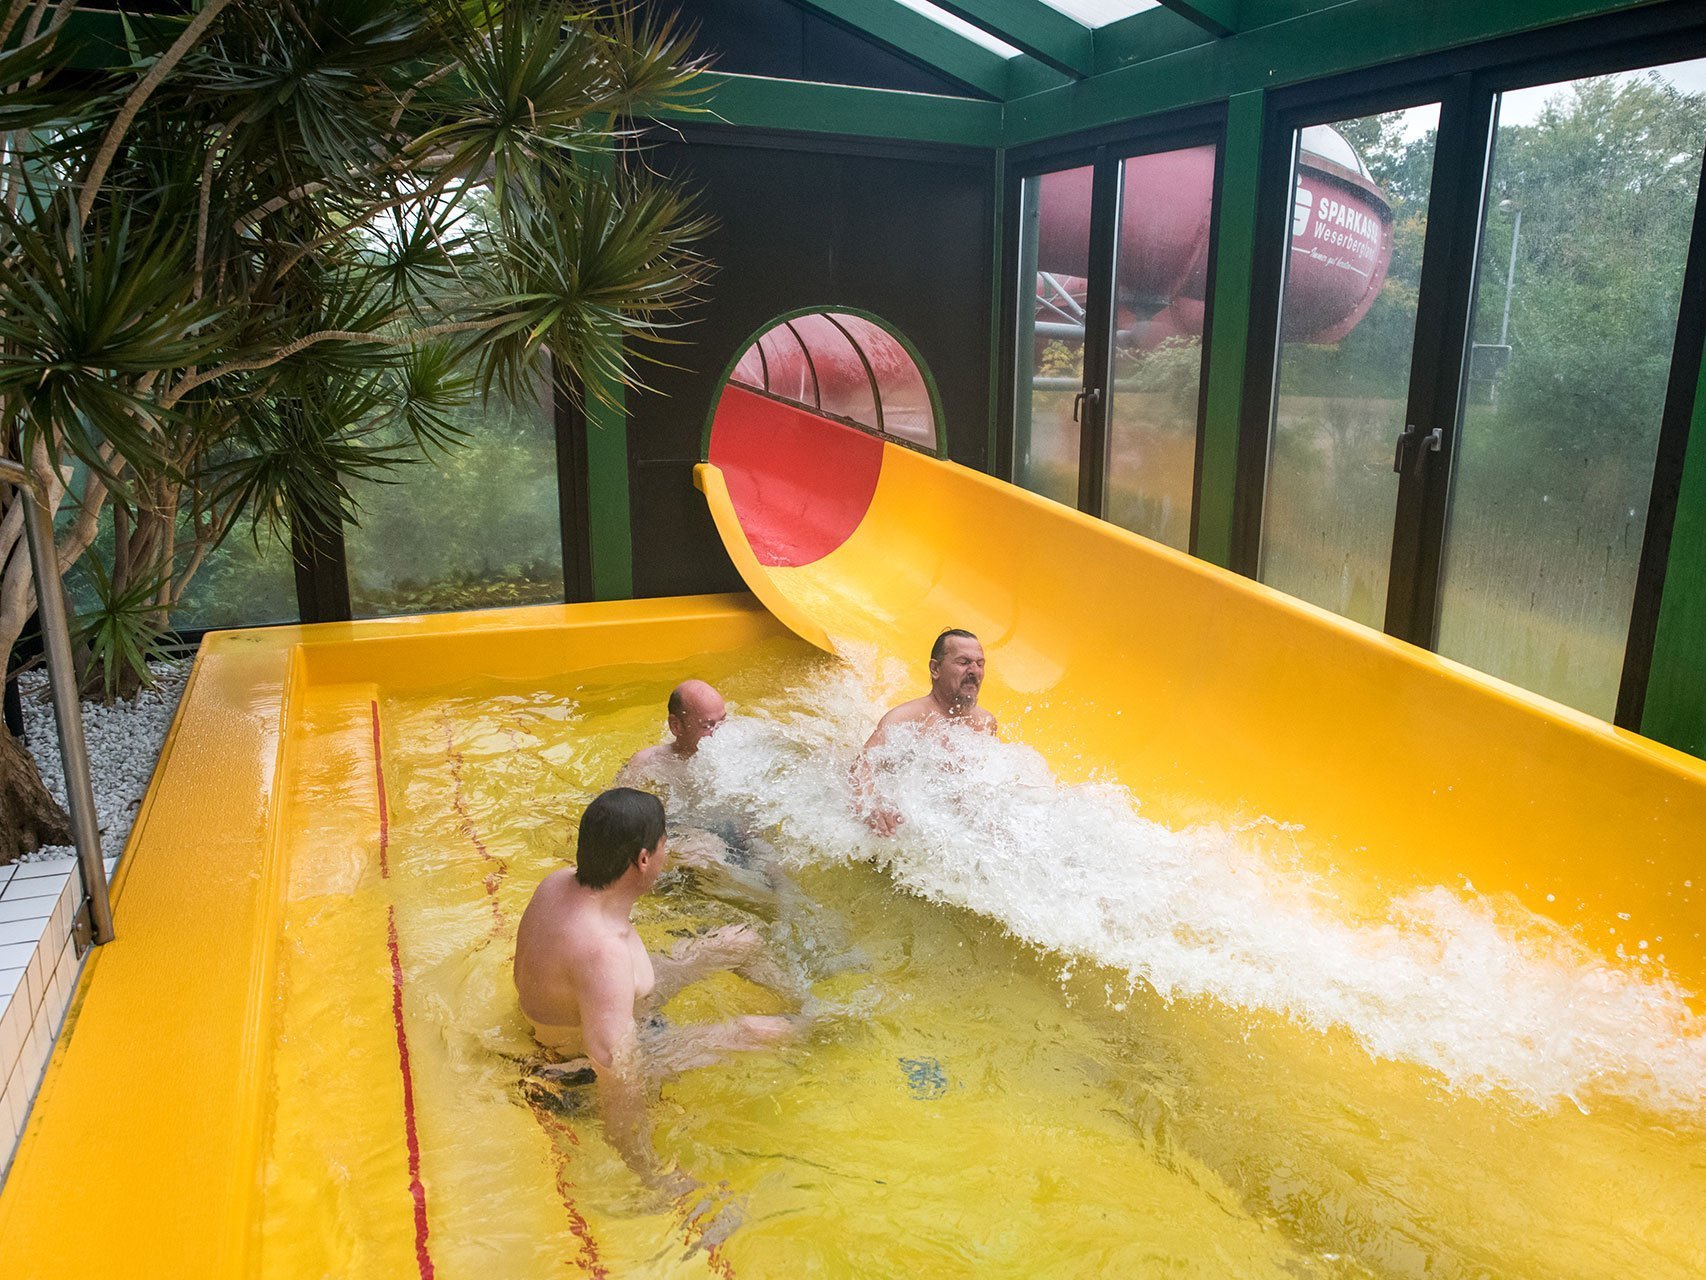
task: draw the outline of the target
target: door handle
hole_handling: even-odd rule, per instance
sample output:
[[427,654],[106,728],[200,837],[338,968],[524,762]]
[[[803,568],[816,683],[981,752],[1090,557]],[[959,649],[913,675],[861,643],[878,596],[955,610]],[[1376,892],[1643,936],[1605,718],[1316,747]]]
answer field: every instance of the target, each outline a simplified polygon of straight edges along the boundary
[[1080,422],[1080,407],[1086,403],[1092,406],[1099,404],[1101,396],[1101,391],[1099,387],[1083,389],[1074,396],[1072,418],[1073,422]]
[[1406,424],[1397,439],[1393,466],[1394,473],[1403,473],[1408,454],[1412,445],[1416,446],[1425,460],[1427,454],[1441,452],[1443,448],[1443,430],[1439,427],[1432,428],[1425,436],[1418,437],[1416,425]]
[[1402,429],[1397,439],[1393,465],[1394,473],[1402,473],[1410,444],[1415,438],[1417,429],[1414,424],[1406,424]]

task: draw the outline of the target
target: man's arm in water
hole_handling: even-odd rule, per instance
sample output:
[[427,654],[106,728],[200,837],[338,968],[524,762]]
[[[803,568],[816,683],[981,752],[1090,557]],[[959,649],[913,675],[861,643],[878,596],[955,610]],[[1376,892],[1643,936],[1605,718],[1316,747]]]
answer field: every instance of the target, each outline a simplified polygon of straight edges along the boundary
[[851,778],[856,806],[867,826],[879,835],[892,836],[904,820],[899,813],[883,804],[877,794],[874,772],[869,761],[869,753],[886,742],[889,730],[899,724],[910,723],[920,718],[917,699],[892,709],[882,717],[852,765]]
[[668,1173],[653,1151],[651,1119],[647,1102],[646,1075],[634,1017],[635,981],[632,959],[625,944],[607,942],[590,962],[578,969],[575,983],[581,1016],[582,1040],[586,1056],[595,1064],[601,1113],[607,1138],[631,1169],[650,1184],[659,1185],[668,1182]]

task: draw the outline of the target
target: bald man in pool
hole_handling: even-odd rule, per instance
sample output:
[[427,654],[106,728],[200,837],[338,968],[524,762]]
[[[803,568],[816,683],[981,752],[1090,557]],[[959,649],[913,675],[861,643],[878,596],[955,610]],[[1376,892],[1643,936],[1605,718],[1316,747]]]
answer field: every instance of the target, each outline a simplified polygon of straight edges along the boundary
[[868,753],[885,742],[895,727],[915,724],[926,731],[961,726],[993,737],[998,731],[997,718],[977,704],[987,663],[981,643],[973,633],[954,627],[941,632],[932,645],[928,667],[931,683],[929,693],[891,709],[881,719],[852,767],[855,791],[867,825],[880,835],[892,836],[905,819],[878,797]]
[[792,1018],[749,1016],[722,1023],[671,1027],[655,1014],[677,991],[714,972],[728,969],[769,986],[776,975],[754,930],[741,926],[720,928],[677,944],[667,956],[649,954],[630,919],[635,903],[655,885],[668,859],[663,805],[654,795],[615,787],[592,800],[581,818],[575,866],[552,872],[536,889],[518,926],[513,973],[520,1005],[540,1044],[564,1060],[538,1074],[580,1084],[589,1071],[596,1081],[606,1135],[628,1164],[651,1183],[680,1192],[684,1175],[664,1169],[652,1148],[647,1100],[648,1086],[663,1077],[712,1062],[725,1053],[773,1046],[793,1036],[797,1023]]
[[701,745],[712,736],[727,718],[726,702],[716,689],[704,680],[690,679],[673,688],[666,705],[669,741],[637,751],[616,775],[612,785],[661,792],[670,818],[670,840],[674,864],[690,871],[706,893],[767,914],[775,907],[779,880],[766,866],[752,864],[761,849],[728,817],[712,821],[703,809],[701,789],[697,786],[693,766]]

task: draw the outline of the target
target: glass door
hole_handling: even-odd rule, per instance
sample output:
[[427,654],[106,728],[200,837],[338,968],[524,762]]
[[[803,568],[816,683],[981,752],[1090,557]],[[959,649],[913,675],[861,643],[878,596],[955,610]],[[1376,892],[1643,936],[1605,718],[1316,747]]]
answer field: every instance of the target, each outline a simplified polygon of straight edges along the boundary
[[1440,104],[1436,103],[1306,125],[1292,130],[1289,230],[1285,244],[1257,575],[1263,582],[1373,627],[1384,624],[1400,485],[1398,443],[1410,421],[1413,360]]
[[1079,506],[1084,426],[1086,328],[1089,316],[1091,229],[1095,168],[1089,164],[1023,178],[1020,199],[1020,264],[1018,278],[1013,476],[1017,484],[1069,506]]
[[1113,317],[1102,513],[1109,521],[1182,550],[1189,550],[1197,456],[1207,282],[1217,151],[1211,144],[1129,156],[1118,163],[1119,199],[1113,266]]
[[1018,283],[1016,309],[1013,479],[1028,489],[1186,551],[1191,541],[1218,147],[1210,141],[1190,145],[1138,152],[1136,143],[1103,146],[1082,155],[1089,162],[1023,177],[1020,182]]
[[1692,384],[1681,388],[1671,371],[1706,150],[1706,59],[1582,77],[1578,53],[1565,79],[1534,66],[1461,73],[1402,109],[1366,113],[1301,106],[1279,117],[1290,147],[1289,189],[1270,171],[1263,215],[1275,261],[1256,291],[1273,299],[1256,342],[1273,342],[1273,368],[1253,370],[1245,407],[1250,466],[1241,490],[1239,565],[1279,589],[1609,720],[1644,676],[1630,643],[1639,587],[1650,612],[1659,583],[1642,575],[1653,494],[1676,480],[1659,474],[1660,442],[1686,430]]
[[1702,60],[1511,90],[1499,95],[1474,294],[1471,358],[1460,408],[1438,606],[1437,649],[1450,657],[1608,719],[1617,707],[1706,139],[1706,61]]

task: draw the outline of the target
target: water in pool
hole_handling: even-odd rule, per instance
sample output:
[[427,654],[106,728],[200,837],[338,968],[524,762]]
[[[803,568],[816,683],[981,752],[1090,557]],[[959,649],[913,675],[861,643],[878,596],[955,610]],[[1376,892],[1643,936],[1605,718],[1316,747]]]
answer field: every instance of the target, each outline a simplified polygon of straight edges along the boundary
[[[261,1258],[266,1276],[725,1276],[1684,1277],[1706,1272],[1706,1035],[1654,953],[1612,965],[1531,916],[1458,885],[1404,895],[1375,920],[1339,909],[1331,885],[1285,857],[1284,829],[1170,831],[1141,818],[1141,799],[1109,784],[1062,785],[1022,744],[965,740],[946,750],[898,741],[884,782],[909,820],[893,842],[872,837],[849,813],[847,766],[899,675],[841,664],[781,641],[697,667],[730,697],[732,719],[701,753],[694,805],[763,833],[798,891],[772,919],[703,895],[685,878],[642,902],[637,923],[651,947],[708,924],[751,923],[830,1011],[795,1045],[694,1070],[666,1084],[656,1110],[656,1148],[704,1184],[686,1203],[660,1203],[605,1145],[592,1112],[554,1105],[520,1084],[534,1052],[508,977],[515,925],[534,885],[568,856],[581,809],[633,751],[658,740],[672,669],[605,669],[542,688],[494,682],[397,697],[365,685],[311,689],[288,768],[288,882]],[[731,976],[684,991],[666,1012],[688,1022],[781,1009],[776,996]]]

